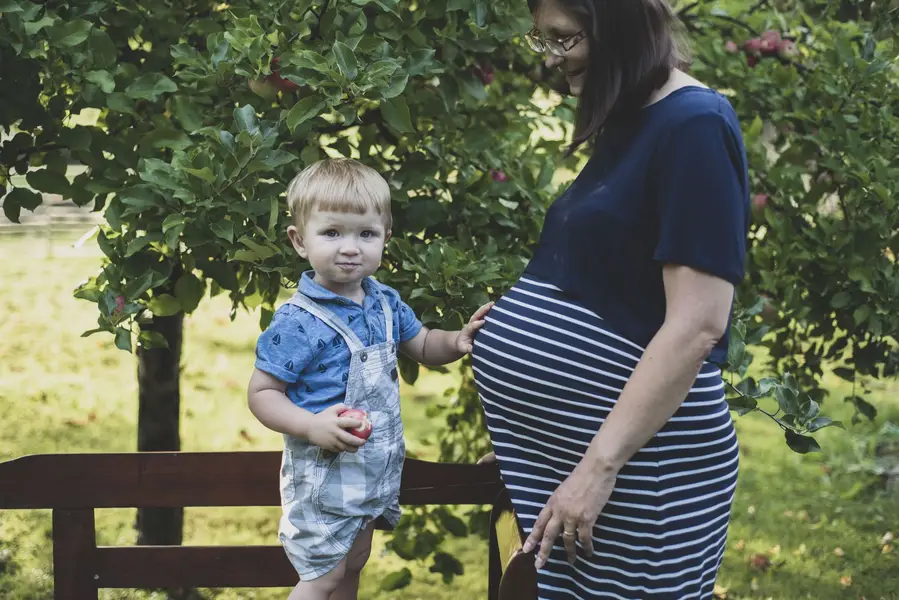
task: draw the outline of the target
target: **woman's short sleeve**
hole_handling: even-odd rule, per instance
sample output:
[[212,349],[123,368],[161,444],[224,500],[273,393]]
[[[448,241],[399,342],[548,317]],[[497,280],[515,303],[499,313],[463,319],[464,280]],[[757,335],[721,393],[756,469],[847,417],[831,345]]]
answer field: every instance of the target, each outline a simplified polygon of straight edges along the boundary
[[300,311],[293,306],[285,304],[276,312],[267,328],[262,333],[257,340],[255,367],[288,384],[297,382],[300,374],[312,359],[312,346],[299,318]]
[[745,152],[737,121],[717,112],[708,112],[689,118],[675,127],[655,157],[652,179],[657,211],[658,237],[653,256],[657,261],[688,266],[714,275],[737,285],[744,276],[747,232],[749,219],[748,182]]

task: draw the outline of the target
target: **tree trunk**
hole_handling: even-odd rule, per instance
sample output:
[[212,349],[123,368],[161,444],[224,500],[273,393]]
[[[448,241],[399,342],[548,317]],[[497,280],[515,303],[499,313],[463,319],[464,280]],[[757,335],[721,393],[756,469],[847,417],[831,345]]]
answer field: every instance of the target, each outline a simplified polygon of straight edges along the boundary
[[[156,331],[168,341],[168,348],[152,349],[137,348],[139,396],[138,435],[138,451],[180,451],[180,363],[183,335],[183,312],[169,317],[154,317],[153,321],[141,327],[145,331]],[[137,521],[138,545],[178,545],[182,544],[183,508],[146,508],[138,510]]]

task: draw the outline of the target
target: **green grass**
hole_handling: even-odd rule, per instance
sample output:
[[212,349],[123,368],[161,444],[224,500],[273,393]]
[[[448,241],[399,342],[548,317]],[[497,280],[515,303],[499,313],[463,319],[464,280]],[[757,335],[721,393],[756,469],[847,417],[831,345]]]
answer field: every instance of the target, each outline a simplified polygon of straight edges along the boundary
[[[837,467],[827,474],[826,464],[849,456],[852,436],[874,426],[857,427],[852,435],[834,429],[819,436],[829,455],[799,456],[787,451],[780,434],[762,418],[750,417],[737,420],[742,450],[740,483],[719,589],[729,599],[858,599],[899,598],[899,551],[882,552],[881,538],[888,530],[899,536],[899,504],[859,484],[860,479]],[[91,248],[76,250],[59,243],[48,258],[46,243],[14,238],[0,243],[0,401],[0,459],[41,452],[131,451],[135,448],[136,392],[133,357],[114,348],[108,336],[79,337],[95,323],[95,306],[71,297],[73,287],[96,270],[99,258]],[[218,298],[204,303],[198,313],[187,320],[184,353],[182,432],[184,451],[277,450],[281,438],[255,422],[245,406],[244,389],[252,365],[254,343],[258,330],[254,315],[241,314],[234,323],[229,321],[227,300]],[[0,514],[0,597],[19,600],[46,599],[52,592],[49,512],[45,511],[11,511]],[[380,535],[359,596],[365,600],[479,598],[486,596],[486,544],[479,540],[454,540],[450,548],[465,562],[466,574],[447,587],[423,565],[412,565],[415,583],[400,592],[382,592],[377,587],[382,576],[408,564],[384,551],[384,536]],[[276,544],[277,507],[238,509],[186,509],[185,544]],[[403,387],[403,404],[410,449],[431,458],[434,448],[423,444],[423,436],[440,423],[431,423],[424,413],[429,402],[438,400],[453,377],[426,373],[415,387]],[[100,510],[97,515],[99,544],[125,545],[134,543],[133,510]],[[875,401],[886,417],[899,421],[899,405],[894,400],[898,387],[891,384],[878,391]],[[220,598],[284,598],[284,590],[233,590],[205,593]],[[151,598],[150,593],[123,590],[102,592],[102,598]],[[753,569],[749,560],[758,553],[767,556],[773,565],[766,570]],[[842,417],[848,416],[840,401],[824,405]]]

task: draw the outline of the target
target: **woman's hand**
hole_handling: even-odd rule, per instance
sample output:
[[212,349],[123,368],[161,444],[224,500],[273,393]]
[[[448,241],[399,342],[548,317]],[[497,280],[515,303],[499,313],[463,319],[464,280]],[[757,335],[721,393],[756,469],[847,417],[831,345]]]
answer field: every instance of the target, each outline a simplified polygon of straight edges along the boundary
[[464,354],[468,354],[472,351],[475,334],[485,323],[485,316],[494,305],[494,302],[489,302],[478,309],[472,316],[469,322],[459,333],[455,342],[456,350]]
[[569,562],[573,564],[576,559],[576,541],[579,541],[587,557],[593,554],[592,532],[595,522],[608,500],[614,488],[618,472],[596,468],[589,463],[582,460],[567,479],[557,488],[536,520],[534,527],[524,544],[523,551],[527,553],[540,545],[535,561],[536,568],[540,569],[546,563],[556,539],[561,535]]

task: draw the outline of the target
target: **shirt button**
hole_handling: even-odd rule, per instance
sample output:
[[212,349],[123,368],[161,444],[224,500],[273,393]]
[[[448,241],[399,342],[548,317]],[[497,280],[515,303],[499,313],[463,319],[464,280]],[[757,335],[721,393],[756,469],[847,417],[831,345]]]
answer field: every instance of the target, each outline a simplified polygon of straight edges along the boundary
[[362,352],[360,356],[360,360],[364,363],[367,359],[367,352]]

